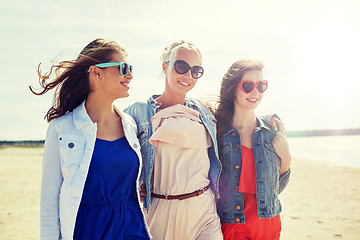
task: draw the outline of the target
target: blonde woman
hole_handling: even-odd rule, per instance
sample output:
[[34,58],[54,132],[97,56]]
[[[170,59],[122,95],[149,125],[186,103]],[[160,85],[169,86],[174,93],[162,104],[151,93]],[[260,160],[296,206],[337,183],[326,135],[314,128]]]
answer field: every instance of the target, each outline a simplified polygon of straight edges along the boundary
[[192,44],[184,41],[178,41],[166,47],[161,57],[163,71],[165,78],[165,89],[162,94],[151,96],[146,103],[137,102],[124,111],[135,119],[139,131],[138,136],[141,146],[141,150],[144,161],[143,176],[143,182],[146,187],[146,194],[144,205],[147,210],[146,217],[152,236],[156,239],[192,240],[197,239],[222,239],[220,223],[216,210],[215,197],[219,193],[218,184],[221,167],[217,151],[215,118],[207,108],[197,100],[188,98],[186,96],[203,74],[204,70],[201,65],[202,61],[202,56],[198,48]]

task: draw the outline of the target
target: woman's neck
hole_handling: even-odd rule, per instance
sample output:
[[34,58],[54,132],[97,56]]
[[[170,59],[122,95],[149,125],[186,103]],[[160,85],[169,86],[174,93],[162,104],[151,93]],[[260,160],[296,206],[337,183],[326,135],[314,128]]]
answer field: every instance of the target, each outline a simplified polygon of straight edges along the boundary
[[253,109],[240,109],[236,107],[235,106],[232,124],[234,128],[238,130],[239,132],[244,131],[254,131],[254,130],[257,126],[257,122],[255,113]]
[[118,115],[115,111],[112,104],[112,100],[97,96],[96,95],[95,93],[90,93],[86,101],[85,106],[87,112],[93,122],[97,122],[98,123],[110,121],[114,119],[114,118],[119,119]]
[[185,103],[185,95],[172,94],[166,91],[155,100],[160,103],[162,103],[161,104],[160,108],[164,109],[165,108],[178,104],[184,105]]

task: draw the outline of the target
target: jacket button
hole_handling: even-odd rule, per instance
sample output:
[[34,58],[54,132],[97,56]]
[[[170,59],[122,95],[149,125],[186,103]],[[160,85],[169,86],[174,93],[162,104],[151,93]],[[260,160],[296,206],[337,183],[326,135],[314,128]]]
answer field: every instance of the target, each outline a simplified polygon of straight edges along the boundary
[[238,169],[241,167],[239,165],[235,165],[235,168]]
[[74,146],[74,142],[73,144],[72,142],[68,144],[69,149],[70,148],[73,148]]
[[238,147],[237,149],[235,146],[234,151],[238,151]]
[[136,148],[139,146],[135,143],[134,145],[133,143],[133,147]]
[[240,222],[240,219],[238,218],[235,219],[236,222]]
[[236,209],[239,210],[240,210],[241,207],[240,206],[236,206]]
[[232,136],[235,136],[236,135],[234,131],[232,134]]
[[60,137],[59,139],[61,142],[62,138],[62,137]]

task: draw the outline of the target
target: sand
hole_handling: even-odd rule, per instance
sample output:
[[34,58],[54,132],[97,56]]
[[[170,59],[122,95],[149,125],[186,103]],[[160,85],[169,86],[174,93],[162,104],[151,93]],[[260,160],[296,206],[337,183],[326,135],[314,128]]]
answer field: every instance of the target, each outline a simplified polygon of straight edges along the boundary
[[[351,240],[360,239],[360,169],[330,166],[326,166],[321,162],[294,156],[292,164],[292,173],[290,183],[280,196],[283,205],[282,220],[282,240],[293,240],[314,239],[318,240],[341,239]],[[0,240],[14,240],[39,239],[39,209],[40,191],[42,148],[5,148],[0,150]]]
[[326,166],[325,162],[299,158],[294,157],[292,164],[292,173],[289,185],[279,196],[283,206],[282,217],[282,235],[281,239],[285,240],[300,239],[317,239],[315,240],[336,239],[356,240],[360,239],[360,168],[339,167],[333,166]]
[[6,148],[0,150],[0,240],[14,240],[21,239],[26,240],[39,239],[39,210],[40,194],[41,172],[41,167],[43,148]]

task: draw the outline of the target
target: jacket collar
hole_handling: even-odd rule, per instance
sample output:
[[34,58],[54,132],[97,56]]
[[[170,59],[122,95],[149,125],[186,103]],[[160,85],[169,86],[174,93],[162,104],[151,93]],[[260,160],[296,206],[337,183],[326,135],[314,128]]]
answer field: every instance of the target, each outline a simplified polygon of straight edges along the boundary
[[[86,100],[84,100],[80,105],[73,110],[73,119],[77,128],[78,129],[79,129],[88,124],[95,124],[97,123],[93,123],[86,110],[85,105]],[[113,104],[115,110],[120,116],[122,120],[122,123],[125,124],[129,122],[131,122],[131,117],[120,110],[121,107],[117,101],[116,100]]]
[[122,107],[120,102],[117,100],[116,99],[113,103],[114,110],[115,110],[117,114],[121,117],[121,120],[124,127],[126,123],[127,124],[131,122],[133,122],[133,118],[129,115],[125,113],[120,109],[124,108]]
[[271,131],[271,128],[268,123],[267,123],[261,118],[257,117],[258,127],[259,127],[263,129],[267,129],[265,130]]
[[88,124],[94,124],[87,113],[85,106],[86,98],[80,105],[73,110],[73,119],[76,127],[79,129]]
[[154,99],[156,99],[161,95],[152,95],[147,101],[148,104],[152,106],[152,108],[158,109],[159,107],[160,109],[161,103],[158,102]]
[[[156,109],[160,108],[161,104],[161,103],[158,102],[154,99],[156,99],[160,96],[162,95],[153,95],[148,99],[147,103],[152,106],[152,107]],[[192,102],[189,98],[186,97],[185,100],[185,106],[190,107],[188,108],[196,109],[197,111],[197,107],[196,104]]]

